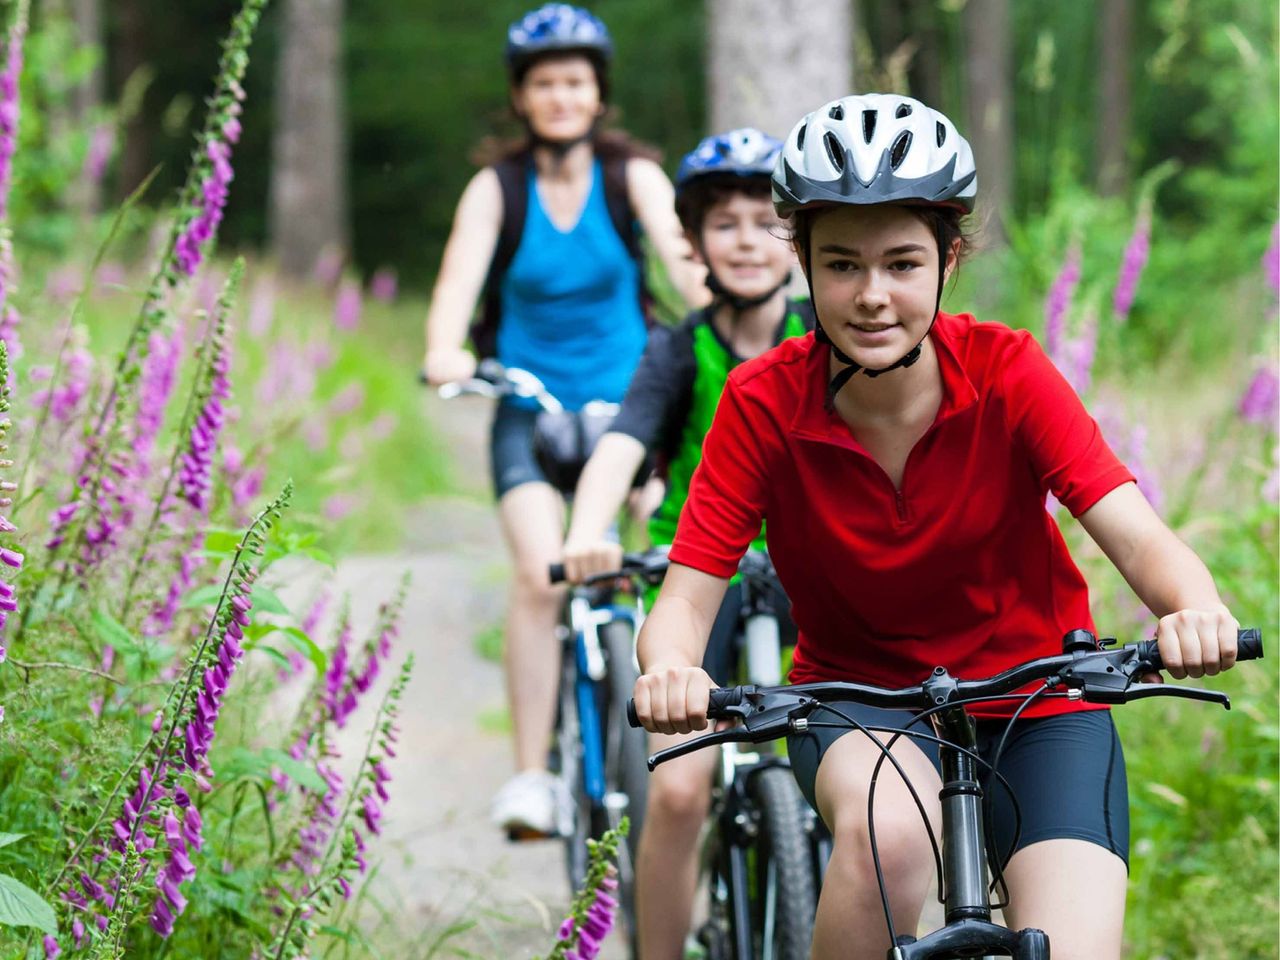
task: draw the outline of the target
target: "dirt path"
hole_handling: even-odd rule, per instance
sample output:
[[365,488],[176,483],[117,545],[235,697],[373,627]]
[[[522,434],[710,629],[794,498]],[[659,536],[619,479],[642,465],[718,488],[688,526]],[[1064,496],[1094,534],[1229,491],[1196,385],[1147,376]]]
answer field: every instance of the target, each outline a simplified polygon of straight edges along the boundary
[[[412,650],[417,664],[403,703],[399,752],[391,768],[394,778],[381,847],[383,865],[371,888],[380,900],[397,906],[398,925],[419,944],[413,956],[427,957],[432,941],[453,925],[471,926],[451,937],[440,954],[505,960],[547,953],[570,897],[560,843],[509,844],[487,821],[489,799],[511,771],[511,747],[506,725],[501,667],[477,653],[476,635],[500,622],[505,604],[506,562],[495,515],[487,495],[488,473],[483,446],[489,414],[485,402],[459,402],[435,411],[457,453],[459,477],[476,482],[475,498],[438,500],[406,517],[406,550],[398,556],[344,558],[332,580],[337,591],[349,591],[358,635],[373,621],[378,603],[393,593],[402,572],[410,571],[413,585],[405,607],[396,660]],[[351,754],[369,726],[368,704],[349,726]],[[602,956],[614,960],[626,956],[616,938]]]

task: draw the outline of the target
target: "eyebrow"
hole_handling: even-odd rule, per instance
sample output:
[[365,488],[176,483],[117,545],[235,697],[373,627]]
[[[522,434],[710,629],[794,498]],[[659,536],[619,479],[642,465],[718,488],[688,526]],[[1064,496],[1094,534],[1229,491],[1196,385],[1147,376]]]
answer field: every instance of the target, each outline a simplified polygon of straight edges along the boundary
[[[856,257],[861,256],[861,252],[854,248],[850,248],[837,244],[825,244],[818,248],[818,253],[830,253]],[[909,243],[894,247],[884,251],[883,256],[894,256],[908,253],[927,252],[926,248],[919,244]]]

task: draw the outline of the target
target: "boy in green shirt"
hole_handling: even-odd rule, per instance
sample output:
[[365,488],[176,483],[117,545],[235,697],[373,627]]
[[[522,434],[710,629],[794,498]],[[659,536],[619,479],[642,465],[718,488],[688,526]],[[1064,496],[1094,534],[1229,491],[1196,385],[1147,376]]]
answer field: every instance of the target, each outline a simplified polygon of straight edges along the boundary
[[[676,211],[698,258],[706,265],[713,303],[693,313],[677,328],[655,328],[615,421],[590,458],[578,485],[563,558],[570,581],[620,568],[621,547],[607,538],[607,532],[630,491],[632,479],[650,451],[665,465],[666,494],[648,525],[653,545],[671,544],[692,476],[729,372],[738,364],[814,327],[808,300],[788,300],[784,292],[795,259],[771,203],[770,177],[782,143],[750,128],[704,139],[682,162],[676,178]],[[703,751],[660,766],[651,777],[638,854],[636,903],[641,960],[677,960],[682,956],[697,878],[698,836],[709,805],[716,752]],[[717,683],[731,683],[734,633],[741,603],[736,590],[730,590],[717,618],[704,666]],[[687,738],[654,734],[650,742],[655,751]],[[763,531],[752,548],[765,550]]]

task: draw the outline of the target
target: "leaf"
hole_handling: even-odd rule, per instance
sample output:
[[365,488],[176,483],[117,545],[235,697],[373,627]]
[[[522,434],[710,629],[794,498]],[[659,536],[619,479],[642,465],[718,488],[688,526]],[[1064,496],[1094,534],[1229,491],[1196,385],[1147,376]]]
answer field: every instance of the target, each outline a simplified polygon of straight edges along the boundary
[[315,768],[309,764],[295,759],[286,752],[276,749],[264,749],[261,754],[296,783],[313,792],[320,793],[326,792],[329,788],[328,784]]
[[274,591],[260,584],[256,584],[252,592],[251,597],[254,609],[263,613],[289,615],[290,612],[288,608]]
[[221,585],[213,584],[197,588],[187,595],[182,604],[183,609],[215,605],[222,594],[223,589]]
[[56,916],[52,907],[34,891],[11,876],[0,874],[0,925],[34,927],[50,935],[56,935],[57,931]]
[[139,648],[139,642],[125,627],[109,614],[98,610],[93,612],[91,620],[99,637],[106,643],[123,652],[136,652]]
[[26,834],[0,833],[0,848],[16,842],[27,836]]

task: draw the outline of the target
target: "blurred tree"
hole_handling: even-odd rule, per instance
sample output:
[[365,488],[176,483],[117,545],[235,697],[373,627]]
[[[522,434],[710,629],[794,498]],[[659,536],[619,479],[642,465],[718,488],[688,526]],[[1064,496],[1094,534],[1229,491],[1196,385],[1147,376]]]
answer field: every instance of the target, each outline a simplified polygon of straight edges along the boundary
[[770,0],[707,0],[708,74],[710,128],[719,131],[750,125],[782,138],[807,111],[851,92],[853,72],[853,0],[796,0],[783,4]]
[[1103,195],[1115,195],[1122,192],[1128,181],[1128,150],[1131,132],[1131,91],[1129,71],[1132,54],[1132,19],[1131,0],[1101,0],[1101,14],[1098,18],[1098,45],[1100,56],[1099,66],[1097,128],[1095,139],[1096,186]]
[[1005,220],[1011,214],[1014,197],[1015,162],[1013,134],[1014,112],[1011,64],[1012,45],[1009,0],[968,0],[962,12],[965,34],[965,59],[968,81],[968,138],[975,153],[981,196],[989,217],[989,239],[998,243],[1006,233]]
[[283,273],[297,277],[309,275],[323,249],[332,248],[348,252],[347,168],[343,102],[344,80],[341,41],[343,29],[343,0],[285,0],[277,73],[275,123],[272,147],[269,224],[271,250]]

